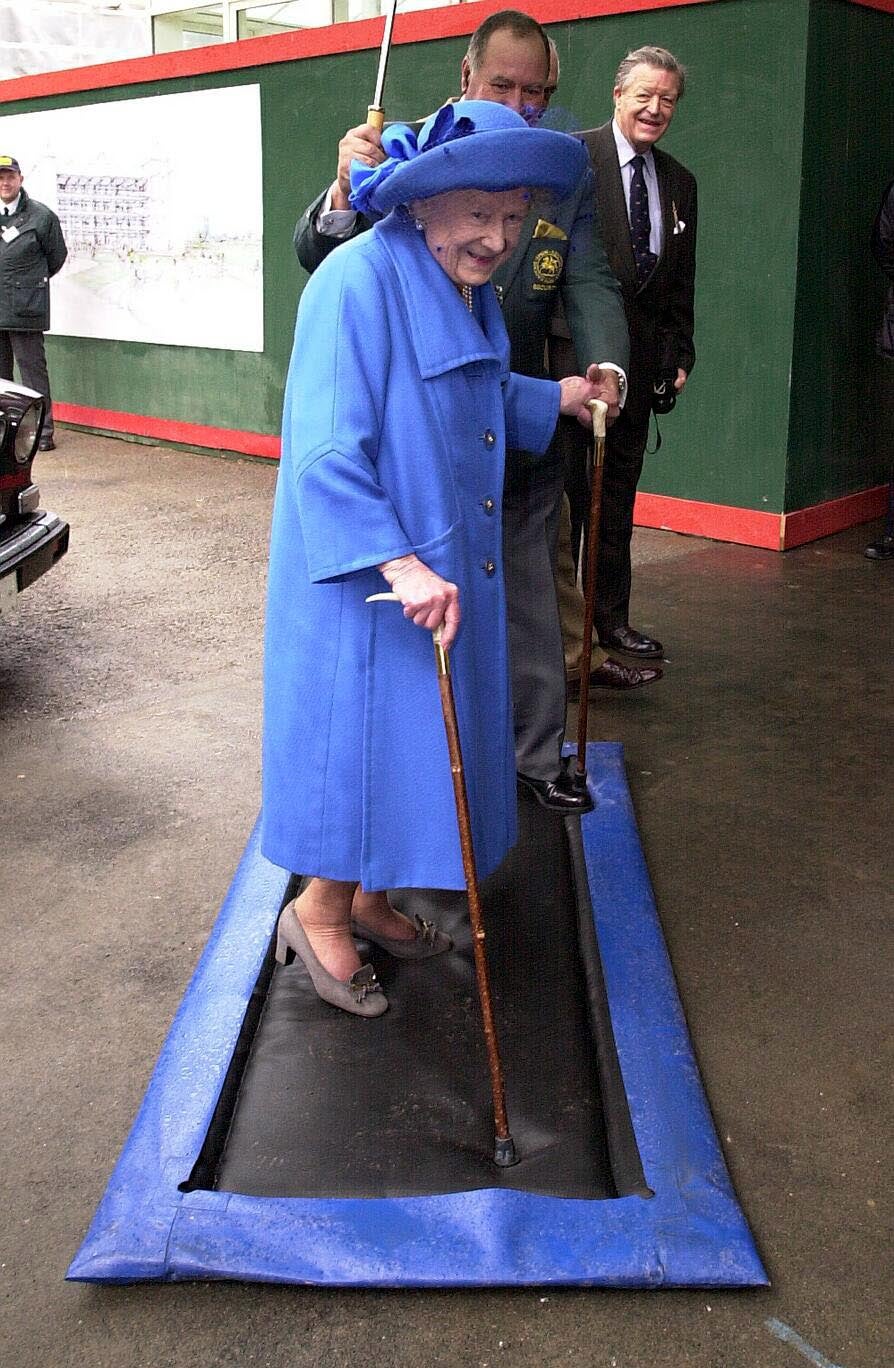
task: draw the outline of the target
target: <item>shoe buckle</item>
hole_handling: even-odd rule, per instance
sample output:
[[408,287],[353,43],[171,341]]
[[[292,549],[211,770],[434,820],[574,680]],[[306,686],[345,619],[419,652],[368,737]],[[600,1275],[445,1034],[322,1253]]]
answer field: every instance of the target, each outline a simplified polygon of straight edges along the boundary
[[382,991],[374,970],[371,964],[364,965],[352,975],[347,985],[356,1003],[362,1003],[368,994],[373,992]]
[[415,921],[417,932],[417,939],[421,939],[425,945],[433,945],[435,941],[436,933],[437,928],[433,922],[425,919],[416,914]]

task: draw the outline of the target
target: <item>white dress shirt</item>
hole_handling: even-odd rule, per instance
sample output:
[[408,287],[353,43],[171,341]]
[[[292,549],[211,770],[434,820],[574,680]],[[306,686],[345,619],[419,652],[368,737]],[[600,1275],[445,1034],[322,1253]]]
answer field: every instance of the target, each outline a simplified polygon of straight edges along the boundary
[[[642,153],[644,164],[644,176],[649,202],[650,228],[650,250],[657,258],[661,256],[663,244],[663,227],[659,185],[652,150]],[[612,129],[616,145],[624,190],[625,204],[629,222],[630,214],[630,187],[633,173],[632,162],[637,153],[621,131],[616,121],[612,121]]]

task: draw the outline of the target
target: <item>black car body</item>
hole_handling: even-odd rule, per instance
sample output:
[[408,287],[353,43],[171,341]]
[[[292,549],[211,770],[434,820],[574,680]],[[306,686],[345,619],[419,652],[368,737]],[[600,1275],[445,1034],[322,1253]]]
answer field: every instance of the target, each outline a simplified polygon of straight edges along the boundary
[[0,619],[15,606],[19,594],[57,562],[68,549],[69,526],[56,514],[39,507],[40,493],[32,478],[32,465],[43,421],[43,400],[39,394],[0,379]]

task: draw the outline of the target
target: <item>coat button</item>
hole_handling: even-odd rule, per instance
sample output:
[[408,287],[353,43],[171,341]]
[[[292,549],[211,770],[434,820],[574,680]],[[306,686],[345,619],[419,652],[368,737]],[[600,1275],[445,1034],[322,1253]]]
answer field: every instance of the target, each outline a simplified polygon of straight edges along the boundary
[[483,561],[482,567],[488,577],[492,577],[496,571],[496,563],[492,560]]
[[483,433],[483,439],[485,446],[489,449],[493,448],[496,442],[496,438],[495,434],[492,430],[488,429]]
[[493,514],[495,507],[495,503],[494,499],[490,497],[486,497],[481,501],[484,511],[489,515]]

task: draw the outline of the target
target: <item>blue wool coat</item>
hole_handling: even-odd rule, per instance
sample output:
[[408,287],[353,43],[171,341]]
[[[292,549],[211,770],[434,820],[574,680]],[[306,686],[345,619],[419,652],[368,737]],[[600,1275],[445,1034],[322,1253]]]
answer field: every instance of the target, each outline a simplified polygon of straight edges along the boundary
[[365,596],[388,589],[376,565],[411,552],[459,588],[462,621],[451,664],[479,875],[491,873],[516,839],[516,803],[501,546],[501,496],[506,445],[545,452],[558,417],[559,385],[510,374],[508,338],[492,287],[475,289],[476,317],[400,210],[327,258],[302,294],[286,391],[282,455],[273,516],[265,652],[262,851],[274,863],[304,874],[359,881],[369,890],[406,886],[462,888],[464,879],[431,634],[406,620],[398,603],[365,604]]

